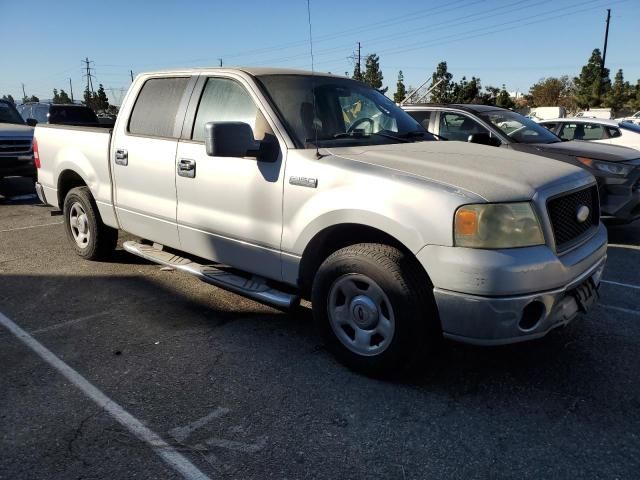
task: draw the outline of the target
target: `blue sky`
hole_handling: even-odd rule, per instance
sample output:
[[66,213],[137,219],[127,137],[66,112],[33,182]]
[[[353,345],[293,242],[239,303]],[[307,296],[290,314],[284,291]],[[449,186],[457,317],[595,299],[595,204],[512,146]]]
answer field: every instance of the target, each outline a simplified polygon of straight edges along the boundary
[[[640,0],[517,0],[383,1],[311,0],[312,21],[316,69],[341,74],[353,70],[352,56],[360,40],[363,54],[379,54],[385,83],[393,92],[399,69],[403,70],[407,84],[416,86],[430,76],[439,61],[446,60],[456,81],[463,75],[480,77],[483,85],[506,85],[508,90],[525,90],[542,76],[577,75],[594,48],[602,48],[607,7],[613,9],[606,66],[613,72],[622,67],[626,79],[634,83],[640,76]],[[74,93],[79,96],[84,88],[81,60],[87,57],[94,62],[95,83],[101,83],[116,96],[130,84],[129,69],[135,72],[183,66],[215,66],[222,57],[224,65],[256,65],[310,68],[306,0],[258,1],[162,1],[110,0],[105,2],[33,0],[29,1],[0,0],[2,67],[0,78],[0,95],[9,94],[21,99],[23,82],[28,95],[50,98],[53,87],[68,90],[68,77],[72,78]]]

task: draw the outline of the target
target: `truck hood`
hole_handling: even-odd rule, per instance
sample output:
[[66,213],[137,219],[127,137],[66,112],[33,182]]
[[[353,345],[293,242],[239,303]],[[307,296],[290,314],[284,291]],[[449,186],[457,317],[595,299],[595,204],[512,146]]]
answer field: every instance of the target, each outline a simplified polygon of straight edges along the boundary
[[639,158],[640,156],[637,150],[620,146],[577,140],[553,143],[551,144],[512,144],[511,147],[519,151],[543,155],[546,153],[558,155],[581,156],[601,160],[613,162],[623,162]]
[[429,141],[422,142],[327,149],[335,156],[390,169],[390,174],[402,173],[464,190],[491,202],[522,201],[531,200],[537,190],[577,180],[588,180],[591,175],[582,169],[563,162],[507,149],[460,142]]
[[0,123],[0,137],[8,137],[31,138],[33,135],[34,128],[26,125],[15,124],[11,123]]

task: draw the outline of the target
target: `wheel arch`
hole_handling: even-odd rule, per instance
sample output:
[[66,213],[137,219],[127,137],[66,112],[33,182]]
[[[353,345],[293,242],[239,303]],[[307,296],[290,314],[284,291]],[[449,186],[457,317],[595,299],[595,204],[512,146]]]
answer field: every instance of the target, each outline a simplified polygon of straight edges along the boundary
[[424,269],[413,252],[403,242],[386,232],[373,226],[356,223],[342,223],[329,226],[316,233],[307,244],[300,259],[298,282],[301,293],[306,298],[310,298],[311,289],[316,272],[324,260],[334,252],[345,247],[361,243],[379,243],[395,247],[404,253],[418,265],[426,280],[430,283],[429,275]]
[[58,175],[57,189],[58,205],[61,210],[63,207],[64,201],[67,195],[70,190],[77,187],[89,186],[82,176],[75,171],[70,169],[65,169]]

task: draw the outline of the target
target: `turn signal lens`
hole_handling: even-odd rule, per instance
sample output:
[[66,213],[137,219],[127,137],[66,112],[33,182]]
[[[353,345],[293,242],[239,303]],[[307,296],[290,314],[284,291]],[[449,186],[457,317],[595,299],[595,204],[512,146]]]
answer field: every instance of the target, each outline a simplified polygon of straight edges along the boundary
[[592,167],[593,163],[593,159],[585,157],[581,157],[580,156],[576,157],[577,160],[586,166],[591,167]]
[[456,213],[455,222],[455,231],[457,235],[466,236],[471,236],[477,234],[478,224],[478,212],[474,210],[463,208],[459,209]]

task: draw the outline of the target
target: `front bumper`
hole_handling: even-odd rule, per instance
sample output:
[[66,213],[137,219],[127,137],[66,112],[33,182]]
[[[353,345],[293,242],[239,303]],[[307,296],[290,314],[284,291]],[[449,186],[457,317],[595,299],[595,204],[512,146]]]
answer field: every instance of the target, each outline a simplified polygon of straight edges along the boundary
[[[606,261],[607,237],[606,228],[600,223],[596,232],[582,244],[559,256],[547,245],[513,249],[489,250],[439,246],[426,246],[416,255],[432,280],[443,336],[465,342],[484,345],[493,345],[513,343],[542,337],[550,330],[571,321],[578,312],[578,305],[571,291],[591,278],[597,287]],[[526,307],[534,302],[541,311],[534,322],[523,322]]]
[[24,156],[0,156],[0,178],[13,176],[28,177],[36,177],[36,169],[34,164],[32,155],[26,155]]
[[[595,286],[599,286],[606,260],[606,256],[581,276],[563,288],[526,295],[503,297],[484,297],[437,289],[433,289],[445,337],[461,342],[487,346],[509,344],[536,339],[546,335],[550,330],[568,324],[578,314],[580,309],[572,291],[591,278]],[[544,306],[542,312],[532,324],[522,324],[525,307],[539,301]]]

